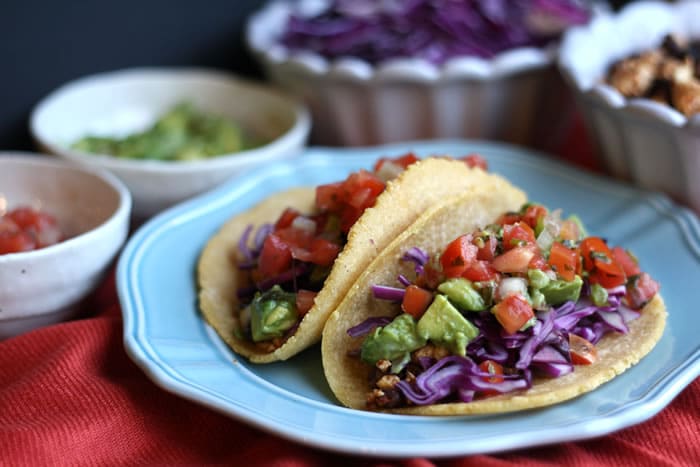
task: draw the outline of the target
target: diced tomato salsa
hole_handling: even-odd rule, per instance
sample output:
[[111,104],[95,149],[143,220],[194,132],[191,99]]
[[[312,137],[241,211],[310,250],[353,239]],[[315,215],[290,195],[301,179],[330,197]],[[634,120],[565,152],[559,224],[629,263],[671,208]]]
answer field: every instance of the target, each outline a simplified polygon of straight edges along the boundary
[[0,216],[0,254],[23,252],[43,248],[55,244],[63,240],[63,235],[56,219],[51,214],[28,207],[18,207]]

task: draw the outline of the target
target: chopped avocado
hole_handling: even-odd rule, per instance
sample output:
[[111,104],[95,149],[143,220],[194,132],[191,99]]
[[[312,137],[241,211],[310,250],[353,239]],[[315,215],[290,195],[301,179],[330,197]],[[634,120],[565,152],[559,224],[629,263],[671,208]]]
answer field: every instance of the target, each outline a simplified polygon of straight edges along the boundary
[[535,289],[540,289],[546,286],[551,280],[549,276],[544,272],[538,269],[530,269],[527,271],[530,288],[531,287]]
[[569,301],[576,301],[579,297],[583,282],[579,276],[576,276],[572,281],[556,280],[552,280],[545,286],[539,289],[539,290],[545,297],[547,303],[551,305],[557,305]]
[[590,293],[591,298],[594,305],[599,306],[605,306],[608,302],[608,293],[606,289],[599,284],[591,284]]
[[71,147],[81,151],[131,159],[182,160],[198,160],[239,151],[260,145],[237,124],[224,116],[207,113],[199,110],[191,102],[182,102],[169,109],[148,128],[142,131],[131,134],[123,138],[114,138],[89,135],[73,143]]
[[407,314],[401,314],[390,323],[385,326],[376,328],[367,336],[363,342],[360,355],[362,360],[373,365],[380,360],[390,360],[392,364],[392,372],[398,373],[410,359],[410,353],[426,344],[426,339],[419,335],[416,328],[416,324],[412,316]]
[[532,289],[530,292],[530,298],[531,304],[533,308],[541,310],[547,308],[547,301],[544,295],[540,290],[536,289]]
[[450,301],[458,307],[467,311],[481,311],[487,309],[483,298],[475,288],[471,282],[463,278],[453,278],[442,283],[438,286],[438,290],[447,296]]
[[296,307],[296,296],[294,293],[286,292],[278,285],[276,285],[263,293],[257,293],[251,305],[251,331],[253,341],[258,342],[263,341],[282,336],[284,333],[296,324],[298,317]]
[[449,301],[446,296],[438,294],[429,307],[420,319],[417,325],[418,334],[424,338],[445,346],[454,354],[465,356],[467,343],[478,335],[478,329],[461,314]]

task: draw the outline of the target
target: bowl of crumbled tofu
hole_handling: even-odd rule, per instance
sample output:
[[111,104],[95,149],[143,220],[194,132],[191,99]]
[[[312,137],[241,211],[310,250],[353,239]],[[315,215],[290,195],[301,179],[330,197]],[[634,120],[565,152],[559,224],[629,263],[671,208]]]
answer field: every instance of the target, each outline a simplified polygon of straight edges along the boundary
[[577,96],[577,104],[587,124],[589,134],[604,167],[610,174],[645,187],[664,191],[700,213],[700,184],[695,183],[700,170],[700,47],[700,1],[683,1],[675,3],[643,1],[632,3],[615,14],[599,16],[587,25],[569,30],[563,39],[558,64],[563,75]]

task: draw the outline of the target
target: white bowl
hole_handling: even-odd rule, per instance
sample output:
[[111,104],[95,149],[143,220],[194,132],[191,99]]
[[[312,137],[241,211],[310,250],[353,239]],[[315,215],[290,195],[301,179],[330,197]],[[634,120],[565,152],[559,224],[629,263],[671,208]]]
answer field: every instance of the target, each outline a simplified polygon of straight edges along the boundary
[[453,58],[440,67],[422,59],[391,59],[376,65],[354,58],[329,60],[315,53],[302,53],[289,50],[279,41],[289,15],[298,5],[293,1],[278,0],[271,2],[250,17],[246,29],[247,44],[261,64],[270,80],[306,102],[313,115],[312,139],[314,143],[328,145],[372,145],[407,140],[438,138],[483,138],[541,147],[560,136],[574,107],[573,99],[554,66],[556,47],[541,48],[527,47],[512,49],[489,60],[473,57]]
[[32,251],[0,255],[0,340],[34,328],[68,319],[79,311],[79,302],[98,284],[123,244],[128,234],[131,203],[131,197],[126,187],[114,176],[103,170],[82,167],[51,157],[25,153],[0,152],[0,214],[19,206],[29,206],[51,214],[56,218],[66,239],[54,245]]
[[[131,69],[86,77],[63,86],[42,100],[32,112],[30,124],[32,134],[41,149],[75,162],[106,168],[118,176],[131,191],[134,202],[134,215],[138,218],[148,217],[176,203],[212,188],[242,171],[259,164],[268,164],[297,155],[306,142],[310,128],[310,118],[306,109],[294,99],[272,89],[218,71],[195,69]],[[72,150],[69,145],[87,134],[122,136],[145,129],[172,106],[181,101],[189,101],[202,110],[231,118],[245,129],[270,142],[256,148],[202,160],[188,161],[129,160],[110,156],[89,154]]]
[[674,4],[644,1],[631,3],[617,14],[599,17],[586,26],[569,30],[565,35],[561,46],[559,64],[561,71],[576,93],[579,106],[588,125],[589,131],[604,165],[611,174],[649,188],[663,190],[700,212],[700,185],[696,182],[700,174],[700,113],[689,118],[669,106],[644,98],[628,99],[603,81],[609,66],[617,61],[633,54],[659,46],[664,36],[671,32],[700,40],[700,2],[691,1]]

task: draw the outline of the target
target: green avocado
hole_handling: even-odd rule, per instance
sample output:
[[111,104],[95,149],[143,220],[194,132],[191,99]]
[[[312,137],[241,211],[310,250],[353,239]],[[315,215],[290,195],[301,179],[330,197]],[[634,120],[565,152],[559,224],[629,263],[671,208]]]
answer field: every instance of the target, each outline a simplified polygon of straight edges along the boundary
[[458,307],[467,311],[481,311],[487,309],[483,298],[473,286],[471,282],[463,278],[452,278],[442,283],[438,286],[438,290],[447,296],[448,299]]
[[392,364],[392,372],[399,373],[410,359],[410,353],[426,344],[426,339],[419,335],[416,328],[416,324],[412,316],[407,314],[401,314],[390,323],[383,327],[377,327],[366,337],[362,344],[360,356],[362,360],[373,365],[380,360],[390,360]]
[[290,292],[286,292],[278,285],[276,285],[263,293],[257,293],[251,305],[251,332],[253,341],[258,342],[268,340],[276,337],[280,337],[288,330],[296,324],[298,317],[296,306],[296,295]]
[[551,280],[543,287],[538,290],[544,295],[544,296],[548,304],[553,305],[561,304],[567,301],[577,301],[580,294],[583,282],[579,276],[576,276],[572,281],[556,280]]
[[465,356],[467,344],[478,335],[478,329],[461,314],[449,301],[445,295],[438,294],[429,307],[420,319],[417,325],[417,331],[420,336],[433,342],[445,346],[454,354]]

